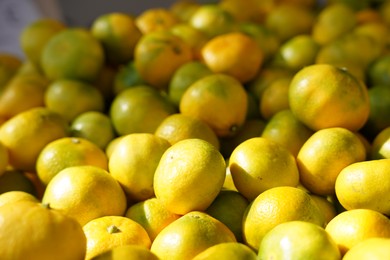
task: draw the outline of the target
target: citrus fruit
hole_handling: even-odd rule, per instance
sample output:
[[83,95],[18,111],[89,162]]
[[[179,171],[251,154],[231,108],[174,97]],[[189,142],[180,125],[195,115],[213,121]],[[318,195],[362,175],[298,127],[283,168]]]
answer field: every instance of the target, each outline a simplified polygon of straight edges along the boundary
[[282,3],[277,5],[272,9],[270,11],[266,17],[264,22],[265,26],[275,33],[282,42],[287,40],[297,35],[303,34],[307,34],[311,32],[312,26],[315,20],[315,14],[312,9],[302,6],[286,3]]
[[343,127],[353,131],[357,131],[364,125],[368,118],[370,105],[367,87],[363,82],[357,79],[347,71],[332,65],[326,64],[315,64],[306,67],[297,72],[292,79],[289,89],[289,102],[291,110],[297,118],[310,128],[316,130],[332,127]]
[[305,125],[294,116],[290,109],[286,109],[278,112],[273,115],[266,123],[262,132],[260,136],[265,138],[276,142],[280,144],[286,148],[296,157],[298,153],[302,146],[306,141],[314,132]]
[[282,78],[276,79],[269,84],[263,91],[259,101],[259,110],[262,117],[267,120],[271,118],[273,115],[282,110],[289,109],[289,87],[291,80],[290,76]]
[[[207,123],[216,133],[218,137],[225,137],[235,135],[244,122],[246,117],[248,99],[247,94],[242,84],[232,76],[219,73],[207,76],[200,79],[195,82],[186,90],[181,99],[179,107],[181,113],[185,115],[197,118]],[[231,110],[234,106],[235,110]]]
[[388,76],[388,74],[390,70],[390,54],[386,54],[380,57],[379,57],[373,61],[367,69],[367,77],[368,85],[372,87],[377,85],[382,86],[387,86],[390,84],[390,80]]
[[142,35],[135,48],[134,57],[135,67],[145,82],[159,89],[166,89],[173,74],[180,66],[193,59],[191,46],[181,38],[167,31],[157,31]]
[[125,192],[130,201],[142,201],[150,198],[154,196],[153,181],[155,171],[160,160],[164,152],[170,147],[170,143],[166,140],[150,133],[134,133],[123,136],[123,137],[113,150],[109,160],[109,171],[112,177],[117,180]]
[[70,135],[73,137],[78,137],[86,139],[97,145],[99,148],[104,150],[110,141],[114,139],[116,136],[115,130],[112,124],[110,117],[106,114],[102,112],[96,111],[88,111],[78,115],[70,124]]
[[46,89],[49,84],[48,80],[42,76],[37,74],[31,74],[27,75],[16,75],[9,80],[5,86],[4,86],[0,96],[0,116],[3,118],[8,119],[16,115],[21,112],[25,111],[31,108],[44,106],[44,96]]
[[160,232],[168,225],[180,217],[182,216],[169,211],[162,203],[158,198],[153,197],[142,201],[138,202],[130,206],[126,211],[125,216],[135,221],[141,225],[147,232],[152,242]]
[[52,179],[56,175],[62,170],[68,167],[83,165],[92,165],[107,170],[108,168],[108,160],[105,152],[96,145],[87,139],[74,137],[62,137],[64,138],[59,138],[47,144],[41,151],[36,162],[36,171],[39,178],[44,185],[47,185]]
[[313,223],[322,227],[324,226],[324,216],[309,194],[299,188],[286,186],[282,187],[276,187],[266,190],[255,198],[248,207],[244,215],[243,222],[243,228],[244,242],[254,250],[259,250],[262,240],[267,233],[279,224],[290,221],[299,220]]
[[210,38],[226,33],[230,32],[234,29],[235,20],[232,14],[227,11],[220,6],[216,4],[203,4],[196,9],[192,14],[188,21],[191,26],[199,30],[204,33]]
[[135,67],[134,60],[129,61],[126,65],[119,66],[119,67],[114,77],[113,84],[113,91],[114,95],[116,95],[125,89],[130,88],[134,86],[142,85],[145,83],[141,76]]
[[121,246],[117,246],[96,256],[91,259],[94,260],[112,260],[133,259],[154,260],[158,260],[157,256],[154,254],[148,249],[143,246],[139,245],[125,245]]
[[342,212],[341,212],[330,221],[325,228],[325,229],[337,244],[342,255],[343,255],[350,249],[367,239],[374,237],[390,238],[390,220],[384,215],[376,211],[368,209],[354,209]]
[[177,112],[175,106],[170,102],[168,98],[153,87],[142,85],[127,89],[118,94],[114,99],[110,106],[109,113],[111,119],[115,130],[118,135],[123,135],[133,133],[154,133],[159,124],[168,116]]
[[200,79],[204,77],[212,74],[212,71],[203,63],[199,61],[195,60],[190,62],[185,63],[178,68],[172,76],[167,90],[170,100],[178,107],[183,94],[188,88],[191,84]]
[[[363,144],[356,134],[344,128],[334,127],[336,128],[328,128],[320,130],[311,135],[301,148],[297,156],[297,163],[300,174],[300,182],[310,191],[316,194],[323,195],[332,195],[335,191],[335,182],[341,170],[352,163],[363,161],[366,159],[366,151]],[[331,160],[332,164],[328,164]]]
[[258,137],[261,135],[266,123],[264,120],[258,118],[256,119],[247,119],[239,130],[237,134],[235,136],[231,137],[224,138],[220,138],[220,146],[221,146],[220,150],[223,155],[225,158],[229,158],[234,149],[240,144],[245,141],[249,139],[254,137]]
[[[238,191],[251,201],[255,199],[261,193],[271,188],[279,186],[296,186],[299,181],[299,175],[298,168],[293,155],[285,148],[281,145],[273,141],[260,137],[255,137],[247,140],[238,145],[233,151],[229,160],[229,168],[233,178],[234,183]],[[260,154],[263,156],[258,156]]]
[[388,201],[379,199],[385,197],[390,191],[390,181],[388,177],[388,168],[390,163],[390,159],[383,159],[381,160],[372,160],[354,163],[344,168],[338,176],[335,185],[335,190],[338,200],[344,208],[348,210],[362,208],[371,209],[379,212],[385,215],[390,215],[390,204]]
[[340,37],[346,33],[352,30],[356,25],[356,18],[355,11],[349,6],[342,3],[334,3],[336,4],[331,4],[324,7],[317,16],[317,18],[313,25],[312,32],[312,37],[317,43],[321,45],[325,45],[331,42]]
[[6,147],[3,143],[0,142],[0,176],[5,172],[8,166],[9,162],[9,156],[8,151]]
[[7,147],[9,154],[9,164],[16,169],[30,171],[34,172],[36,160],[40,152],[46,144],[58,138],[64,137],[68,135],[68,126],[63,117],[56,113],[45,107],[36,107],[22,112],[8,120],[0,126],[0,141]]
[[[154,175],[154,189],[155,195],[171,212],[182,215],[195,210],[205,210],[217,196],[224,182],[226,165],[223,157],[217,149],[210,143],[201,139],[185,139],[174,144],[165,151],[161,158]],[[188,200],[189,196],[192,199]]]
[[60,211],[66,215],[76,219],[82,226],[93,219],[104,216],[122,216],[125,212],[127,206],[126,197],[119,183],[105,170],[96,166],[86,165],[80,166],[72,166],[62,170],[54,176],[47,186],[43,195],[42,203],[47,204],[52,208]]
[[246,3],[244,6],[240,0],[223,0],[218,3],[219,7],[220,6],[234,17],[235,21],[240,22],[261,22],[261,17],[259,14],[259,7],[256,1],[252,0],[246,1]]
[[226,242],[224,243],[220,243],[210,247],[206,249],[194,257],[193,260],[219,259],[232,259],[230,260],[237,259],[256,260],[257,258],[255,252],[245,244],[234,242]]
[[0,94],[7,83],[19,70],[22,66],[22,64],[26,62],[16,55],[5,52],[0,52]]
[[202,139],[209,142],[214,145],[218,150],[220,146],[219,140],[215,132],[211,129],[209,125],[199,119],[187,116],[180,113],[176,113],[169,116],[163,120],[157,128],[154,134],[159,137],[166,139],[172,145],[180,141],[185,139],[196,138]]
[[90,31],[82,28],[67,28],[51,37],[50,39],[45,45],[42,51],[41,60],[41,65],[44,73],[50,80],[63,79],[72,79],[92,82],[96,79],[102,68],[105,61],[104,51],[100,42],[94,37]]
[[226,190],[222,189],[210,206],[206,209],[206,213],[224,223],[234,234],[238,242],[243,242],[242,229],[242,221],[244,213],[250,202],[241,194],[237,191],[231,190]]
[[136,222],[128,218],[121,216],[104,216],[93,219],[83,226],[83,230],[87,240],[86,251],[86,259],[90,259],[116,247],[126,245],[139,245],[149,249],[151,244],[150,238],[144,228]]
[[170,10],[165,8],[159,7],[150,8],[143,11],[135,18],[135,22],[137,26],[143,35],[153,32],[160,31],[165,31],[167,30],[179,22],[179,18]]
[[191,259],[201,252],[210,247],[217,244],[227,242],[236,242],[234,235],[224,224],[214,218],[203,212],[197,211],[193,211],[184,215],[170,224],[159,233],[153,242],[151,248],[151,252],[155,254],[162,259],[170,259],[174,260],[179,259]]
[[100,15],[94,19],[91,25],[91,32],[94,37],[99,40],[104,49],[107,61],[114,64],[122,64],[128,62],[132,59],[135,46],[139,39],[141,38],[142,34],[136,23],[134,18],[128,14],[117,12],[111,12]]
[[263,60],[263,54],[261,49],[253,38],[241,32],[232,32],[216,36],[206,42],[201,51],[201,60],[215,73],[224,73],[232,76],[241,82],[245,83],[253,79],[257,74],[261,67]]
[[335,205],[333,201],[327,197],[313,194],[309,193],[309,194],[323,214],[325,219],[325,227],[329,221],[335,217],[338,213]]
[[324,228],[312,223],[304,221],[289,221],[284,223],[279,224],[268,232],[263,238],[258,251],[258,255],[259,259],[287,259],[285,258],[294,259],[319,259],[328,260],[332,259],[337,260],[342,259],[337,245],[330,235],[326,232]]
[[46,90],[44,98],[46,107],[60,114],[69,122],[70,122],[82,113],[89,111],[96,111],[103,112],[105,104],[103,95],[96,87],[90,84],[79,80],[63,79],[58,80],[52,81]]
[[344,255],[343,260],[356,260],[371,259],[375,260],[386,259],[390,253],[390,238],[379,238],[376,237],[372,238],[368,238],[354,246]]
[[31,194],[27,192],[23,191],[12,190],[12,191],[5,192],[0,194],[0,207],[1,207],[7,204],[19,202],[17,201],[29,201],[38,203],[39,202],[38,198]]
[[[1,228],[0,239],[2,247],[2,258],[7,259],[35,259],[40,260],[59,259],[84,259],[86,252],[86,238],[80,225],[77,221],[72,218],[67,216],[56,210],[51,209],[48,204],[41,204],[29,201],[20,201],[18,202],[10,203],[0,207]],[[23,216],[23,221],[19,221],[21,216]],[[17,227],[18,232],[15,232],[15,227]]]
[[390,159],[390,149],[389,145],[390,141],[390,126],[384,129],[377,134],[373,140],[371,144],[369,155],[369,159]]

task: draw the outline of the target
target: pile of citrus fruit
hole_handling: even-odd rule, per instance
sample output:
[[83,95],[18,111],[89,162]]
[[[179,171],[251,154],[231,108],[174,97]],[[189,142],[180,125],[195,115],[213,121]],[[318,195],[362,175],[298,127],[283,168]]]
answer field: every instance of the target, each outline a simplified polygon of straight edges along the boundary
[[96,18],[88,28],[72,27],[56,20],[40,19],[26,26],[20,36],[20,45],[25,55],[24,60],[6,53],[0,53],[0,258],[6,260],[41,259],[232,259],[389,259],[390,248],[390,0],[332,0],[319,2],[314,0],[222,0],[217,3],[201,4],[190,1],[178,1],[168,8],[151,8],[136,16],[128,11],[107,13]]

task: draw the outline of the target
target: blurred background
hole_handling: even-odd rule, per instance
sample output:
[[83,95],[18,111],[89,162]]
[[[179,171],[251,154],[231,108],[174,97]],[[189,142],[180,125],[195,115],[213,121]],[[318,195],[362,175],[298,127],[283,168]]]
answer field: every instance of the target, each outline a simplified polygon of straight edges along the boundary
[[[137,15],[147,9],[154,7],[169,7],[177,0],[145,0],[141,1],[137,0],[0,0],[0,52],[8,52],[23,57],[22,53],[19,46],[19,35],[24,26],[33,21],[41,17],[50,17],[58,19],[65,22],[68,26],[77,26],[88,27],[91,23],[98,15],[114,11],[119,11]],[[218,0],[196,0],[196,2],[203,3],[214,3]]]

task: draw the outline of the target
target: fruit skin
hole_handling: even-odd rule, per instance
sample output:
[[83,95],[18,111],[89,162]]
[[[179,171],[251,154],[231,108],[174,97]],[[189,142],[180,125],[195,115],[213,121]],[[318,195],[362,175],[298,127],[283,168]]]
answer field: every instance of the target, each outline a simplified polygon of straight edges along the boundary
[[331,127],[343,127],[352,131],[356,131],[363,127],[368,118],[370,105],[368,91],[366,85],[347,71],[330,64],[315,64],[306,67],[300,70],[293,76],[289,89],[289,102],[291,110],[297,118],[310,128],[314,130],[318,130]]
[[210,205],[218,194],[224,183],[226,167],[225,161],[222,155],[213,145],[206,141],[199,139],[185,139],[169,147],[162,156],[155,172],[154,177],[154,187],[155,195],[171,212],[182,215],[195,210],[203,211]]
[[389,175],[390,159],[380,159],[354,163],[346,167],[341,171],[336,180],[335,189],[337,197],[342,206],[348,210],[362,208],[371,209],[388,216],[390,215],[390,201],[385,199],[379,199],[384,198],[390,193],[390,180]]
[[2,232],[0,232],[1,258],[5,260],[18,259],[44,260],[55,259],[63,260],[76,259],[84,259],[86,251],[86,238],[80,224],[72,218],[66,216],[60,212],[52,209],[46,204],[41,204],[29,201],[21,201],[10,203],[0,207],[0,219],[2,220],[0,226]]
[[221,222],[203,212],[197,211],[193,211],[184,215],[180,218],[170,224],[159,233],[153,242],[151,248],[151,252],[157,255],[161,259],[170,259],[175,260],[190,259],[209,247],[220,243],[231,242],[236,242],[236,240],[233,233]]
[[306,259],[331,260],[329,259],[337,260],[342,259],[337,245],[330,235],[326,232],[324,228],[312,223],[303,221],[289,221],[278,225],[267,233],[262,240],[258,253],[258,259]]
[[376,259],[374,260],[387,259],[390,254],[390,238],[370,238],[361,242],[352,248],[344,255],[343,260],[355,260]]

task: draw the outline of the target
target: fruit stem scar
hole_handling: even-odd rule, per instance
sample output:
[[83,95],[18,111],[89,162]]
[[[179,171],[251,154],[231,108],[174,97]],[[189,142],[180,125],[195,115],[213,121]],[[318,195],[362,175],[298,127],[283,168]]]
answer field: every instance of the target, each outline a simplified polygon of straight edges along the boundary
[[118,227],[114,225],[110,225],[107,229],[108,233],[112,234],[121,232],[121,231]]

